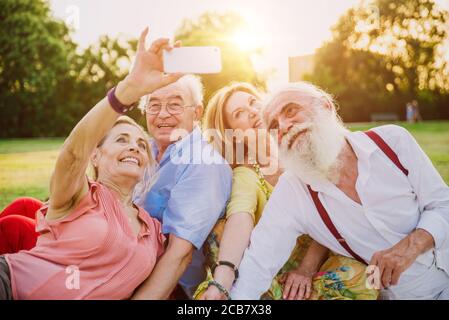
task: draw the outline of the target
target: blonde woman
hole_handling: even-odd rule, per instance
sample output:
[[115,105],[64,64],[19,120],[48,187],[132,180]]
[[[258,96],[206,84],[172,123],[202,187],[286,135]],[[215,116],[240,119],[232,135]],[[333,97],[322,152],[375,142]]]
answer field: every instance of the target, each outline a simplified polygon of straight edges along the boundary
[[[167,38],[155,41],[149,49],[145,49],[146,29],[141,35],[134,67],[128,76],[113,89],[84,116],[72,131],[62,147],[51,179],[49,203],[38,210],[36,227],[40,234],[35,247],[30,250],[0,256],[0,300],[7,299],[126,299],[131,297],[135,289],[151,274],[157,259],[163,253],[164,241],[159,222],[149,216],[148,212],[132,203],[133,190],[153,160],[144,130],[128,117],[120,117],[141,97],[178,79],[175,75],[165,76],[161,69],[161,49],[170,49]],[[87,179],[86,169],[90,162],[95,167],[95,180]]]
[[[264,123],[260,117],[261,105],[260,93],[251,85],[246,83],[235,83],[220,90],[211,98],[206,110],[203,126],[203,132],[214,137],[211,142],[215,148],[221,151],[223,156],[231,165],[233,169],[233,184],[231,196],[226,212],[226,222],[222,221],[217,225],[208,241],[209,247],[210,266],[213,271],[213,281],[207,281],[200,286],[196,296],[202,299],[224,299],[236,278],[236,272],[244,251],[248,245],[251,233],[261,216],[265,205],[282,171],[279,167],[275,152],[271,148],[268,134],[265,129],[259,133],[259,129],[264,129]],[[274,279],[271,288],[263,297],[270,299],[300,299],[309,297],[311,293],[311,277],[321,264],[327,253],[327,249],[314,242],[307,263],[303,265],[296,278],[291,277],[284,291],[281,285],[286,276]],[[284,266],[283,271],[295,269],[310,245],[311,239],[304,235],[298,242],[288,263]]]
[[[211,136],[211,142],[223,155],[233,167],[233,186],[230,200],[227,206],[226,219],[217,224],[208,240],[208,252],[210,271],[208,279],[199,286],[195,295],[197,299],[208,299],[213,300],[229,298],[229,291],[238,276],[238,268],[244,252],[248,245],[251,233],[261,216],[265,205],[282,172],[278,165],[275,149],[269,144],[268,131],[258,131],[265,128],[260,116],[261,103],[259,92],[251,85],[244,83],[235,83],[220,90],[212,97],[207,107],[203,125],[204,134]],[[350,290],[359,290],[365,286],[363,281],[356,282],[356,286],[349,285],[348,279],[364,279],[363,267],[358,265],[357,273],[353,266],[346,268],[328,260],[328,250],[307,236],[298,237],[298,241],[289,259],[273,280],[270,289],[260,298],[265,299],[284,299],[293,300],[297,299],[372,298],[372,292],[359,291],[358,295]],[[324,283],[334,289],[330,290],[325,289]],[[243,150],[243,156],[239,156],[239,148]],[[317,275],[321,267],[326,271]]]

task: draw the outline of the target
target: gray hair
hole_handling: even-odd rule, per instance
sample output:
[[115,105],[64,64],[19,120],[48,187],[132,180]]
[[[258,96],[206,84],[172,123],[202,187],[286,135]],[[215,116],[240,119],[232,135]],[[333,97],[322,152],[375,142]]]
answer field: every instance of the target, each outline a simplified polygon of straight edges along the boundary
[[[189,74],[183,76],[175,82],[180,85],[191,95],[192,101],[195,106],[202,105],[203,103],[203,96],[204,88],[201,79],[197,76]],[[143,114],[145,111],[145,107],[151,97],[151,94],[143,97],[140,102],[138,107]]]

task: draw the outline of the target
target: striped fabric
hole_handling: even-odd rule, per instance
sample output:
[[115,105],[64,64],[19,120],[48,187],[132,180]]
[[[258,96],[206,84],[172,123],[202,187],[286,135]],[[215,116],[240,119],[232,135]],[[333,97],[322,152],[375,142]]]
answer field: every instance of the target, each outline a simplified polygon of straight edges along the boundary
[[40,234],[35,249],[5,256],[10,267],[13,293],[14,299],[125,299],[130,297],[137,286],[149,276],[156,262],[157,257],[162,254],[164,237],[161,233],[160,224],[157,220],[152,218],[141,207],[138,214],[142,227],[137,237],[128,222],[127,216],[115,193],[99,183],[89,181],[89,191],[72,213],[60,220],[46,221],[44,214],[48,207],[41,208],[37,213],[37,230]]

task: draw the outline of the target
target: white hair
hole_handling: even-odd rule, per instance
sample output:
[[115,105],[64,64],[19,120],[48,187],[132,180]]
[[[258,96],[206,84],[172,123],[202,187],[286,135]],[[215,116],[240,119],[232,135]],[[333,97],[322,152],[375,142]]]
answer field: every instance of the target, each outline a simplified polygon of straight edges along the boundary
[[[295,124],[282,139],[280,146],[280,159],[283,164],[285,169],[294,173],[307,184],[313,184],[319,180],[326,179],[334,183],[338,182],[340,175],[340,169],[341,163],[338,158],[345,143],[345,137],[348,131],[343,124],[332,111],[327,108],[314,108],[313,115],[307,122]],[[306,130],[299,139],[299,141],[295,139],[296,135],[303,130]],[[292,145],[295,140],[296,144]]]
[[280,112],[287,104],[292,103],[298,104],[304,107],[309,108],[328,107],[338,118],[337,109],[338,107],[332,95],[326,92],[320,88],[308,82],[300,81],[301,82],[290,83],[279,86],[276,87],[268,97],[264,100],[263,116],[264,120],[268,121],[270,117]]
[[[203,96],[204,88],[201,79],[197,76],[189,74],[183,76],[174,83],[181,85],[190,95],[192,99],[192,103],[196,106],[203,104]],[[145,107],[152,95],[150,94],[143,97],[140,102],[138,107],[144,114],[145,110]]]

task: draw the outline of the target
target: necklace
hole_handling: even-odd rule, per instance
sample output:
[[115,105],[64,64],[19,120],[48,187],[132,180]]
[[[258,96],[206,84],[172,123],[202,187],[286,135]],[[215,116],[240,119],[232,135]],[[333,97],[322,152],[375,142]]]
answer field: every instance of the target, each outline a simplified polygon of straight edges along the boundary
[[254,162],[253,165],[252,165],[259,178],[259,181],[261,185],[262,190],[266,196],[267,200],[268,200],[270,196],[270,192],[267,185],[265,178],[262,172],[261,171],[259,164],[256,162]]

